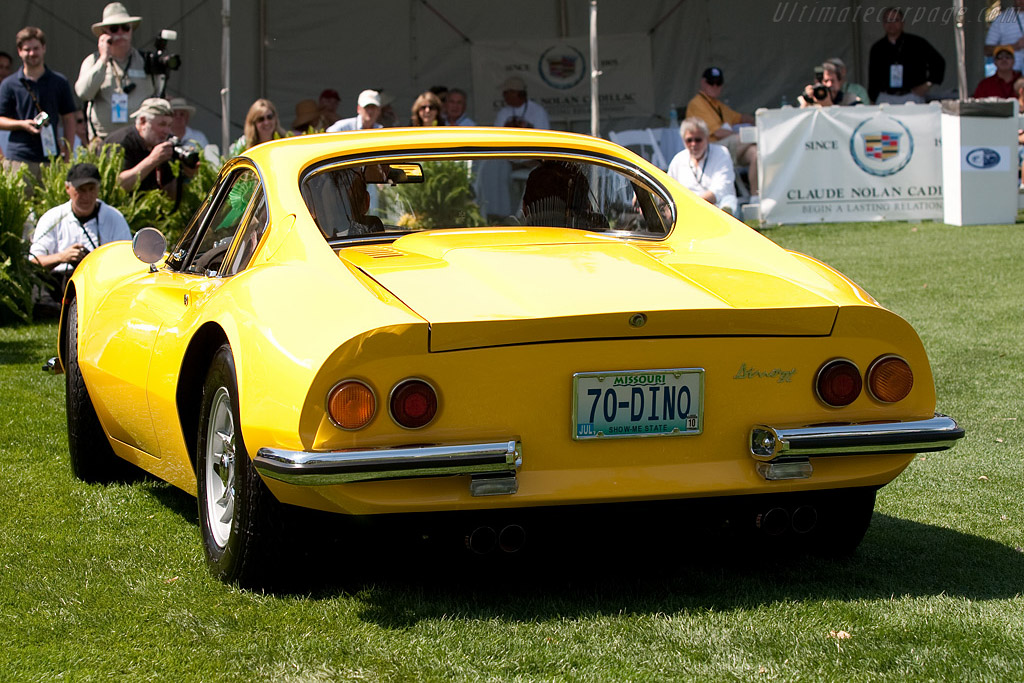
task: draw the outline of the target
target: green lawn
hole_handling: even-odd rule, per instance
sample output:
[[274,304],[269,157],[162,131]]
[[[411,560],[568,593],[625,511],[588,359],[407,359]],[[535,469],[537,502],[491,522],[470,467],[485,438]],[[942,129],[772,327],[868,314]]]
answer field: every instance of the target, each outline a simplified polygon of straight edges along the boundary
[[67,461],[62,378],[47,377],[38,368],[55,350],[55,324],[0,328],[0,667],[2,680],[184,680],[189,681],[472,680],[1024,680],[1024,343],[1024,225],[960,228],[934,224],[885,223],[774,228],[765,234],[786,247],[802,250],[836,266],[916,327],[933,361],[940,409],[958,418],[969,434],[953,451],[918,457],[903,475],[880,492],[872,526],[855,557],[845,562],[670,554],[632,549],[623,567],[615,545],[585,557],[532,558],[516,563],[478,563],[461,556],[417,555],[371,577],[340,584],[331,576],[367,559],[356,554],[333,556],[304,594],[257,594],[222,585],[206,575],[193,499],[159,482],[94,487],[72,479]]

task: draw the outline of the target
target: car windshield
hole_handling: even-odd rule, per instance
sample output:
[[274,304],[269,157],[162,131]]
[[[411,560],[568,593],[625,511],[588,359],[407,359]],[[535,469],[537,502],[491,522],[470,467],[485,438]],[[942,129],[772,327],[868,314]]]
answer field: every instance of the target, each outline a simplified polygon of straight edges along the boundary
[[666,192],[651,181],[597,161],[552,155],[546,156],[407,158],[369,162],[327,164],[312,172],[302,181],[302,194],[312,216],[327,240],[395,237],[415,231],[516,225],[562,227],[634,237],[661,238],[669,232],[674,210]]

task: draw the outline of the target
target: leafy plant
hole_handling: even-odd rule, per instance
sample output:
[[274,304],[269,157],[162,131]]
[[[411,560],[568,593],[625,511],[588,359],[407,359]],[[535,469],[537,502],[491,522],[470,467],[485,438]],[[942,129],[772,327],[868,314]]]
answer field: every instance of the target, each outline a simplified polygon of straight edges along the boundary
[[27,170],[23,168],[20,173],[0,173],[0,324],[16,320],[27,322],[32,321],[32,289],[41,283],[37,268],[27,259],[29,243],[23,239],[23,231],[30,212],[30,205],[25,195],[25,184],[27,177]]
[[398,184],[392,193],[381,193],[382,206],[389,208],[394,204],[403,206],[401,213],[407,213],[400,222],[405,226],[415,229],[454,227],[469,227],[482,225],[483,221],[472,187],[472,179],[469,168],[466,164],[456,161],[435,161],[423,163],[424,183]]

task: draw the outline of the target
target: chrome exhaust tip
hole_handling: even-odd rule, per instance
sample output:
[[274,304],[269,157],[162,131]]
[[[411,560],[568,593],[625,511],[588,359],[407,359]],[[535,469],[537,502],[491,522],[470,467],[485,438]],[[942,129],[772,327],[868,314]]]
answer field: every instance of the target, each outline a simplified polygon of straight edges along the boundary
[[525,543],[526,537],[526,532],[524,528],[517,524],[511,524],[502,528],[498,536],[498,546],[504,553],[515,553],[520,551]]
[[481,526],[474,529],[466,536],[465,541],[466,547],[474,553],[482,555],[492,552],[498,546],[498,535],[494,528],[489,526]]
[[811,505],[804,505],[796,508],[792,514],[791,520],[792,530],[797,534],[805,534],[810,532],[816,527],[818,520],[818,512],[815,506]]
[[755,522],[756,527],[763,533],[769,536],[779,536],[786,532],[790,527],[790,515],[784,508],[776,507],[762,512],[758,513]]

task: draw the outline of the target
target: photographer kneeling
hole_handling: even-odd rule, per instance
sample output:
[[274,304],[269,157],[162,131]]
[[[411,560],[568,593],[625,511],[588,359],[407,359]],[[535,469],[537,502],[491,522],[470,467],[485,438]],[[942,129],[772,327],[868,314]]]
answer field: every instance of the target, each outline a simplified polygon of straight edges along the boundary
[[99,200],[100,175],[96,165],[81,162],[70,168],[66,177],[65,188],[70,201],[48,210],[37,223],[29,253],[29,259],[53,273],[52,291],[53,299],[59,303],[67,280],[78,263],[93,249],[113,241],[132,239],[127,221],[117,209]]
[[119,184],[126,190],[140,189],[144,190],[161,189],[173,198],[179,187],[169,163],[173,158],[180,161],[180,172],[185,180],[195,175],[199,161],[198,156],[191,147],[182,147],[177,139],[171,133],[173,111],[169,102],[160,98],[147,98],[131,116],[135,121],[135,125],[123,128],[108,136],[105,144],[118,144],[125,149],[124,169],[118,176]]

